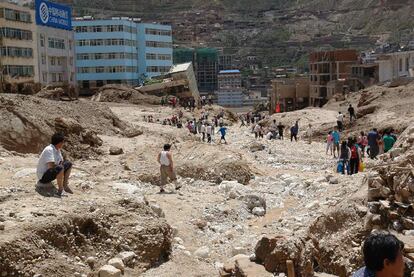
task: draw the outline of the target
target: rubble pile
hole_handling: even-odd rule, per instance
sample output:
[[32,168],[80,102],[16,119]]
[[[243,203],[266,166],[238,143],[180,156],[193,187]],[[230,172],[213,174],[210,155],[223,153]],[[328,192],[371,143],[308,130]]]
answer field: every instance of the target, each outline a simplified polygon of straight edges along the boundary
[[62,132],[68,136],[68,143],[66,148],[71,156],[80,158],[80,155],[87,155],[87,150],[96,148],[103,144],[97,135],[98,134],[114,135],[128,129],[128,125],[122,121],[110,111],[106,105],[97,104],[84,101],[70,102],[57,102],[52,100],[39,98],[31,96],[13,95],[0,95],[0,143],[6,150],[15,151],[21,153],[39,153],[45,145],[49,144],[51,135],[57,131]]
[[92,101],[103,102],[127,103],[136,104],[142,104],[159,105],[161,102],[161,97],[153,95],[145,94],[131,87],[124,85],[115,85],[111,84],[107,85],[101,87],[96,94],[92,97]]
[[[18,237],[0,241],[0,271],[4,276],[119,276],[117,275],[104,275],[108,268],[115,272],[113,267],[124,273],[129,272],[130,276],[136,276],[144,270],[167,260],[171,252],[172,232],[171,227],[161,218],[153,212],[149,204],[142,198],[137,199],[125,199],[118,202],[99,203],[99,204],[86,203],[88,212],[81,210],[69,211],[67,215],[56,217],[53,211],[36,212],[36,216],[41,223],[33,229],[25,231],[23,227],[20,232],[15,232]],[[20,225],[27,223],[21,221]]]
[[414,208],[412,203],[414,203],[414,125],[410,125],[401,135],[395,148],[381,157],[383,162],[372,167],[372,172],[366,177],[366,183],[368,186],[368,206],[371,214],[370,219],[371,225],[375,228],[383,227],[393,229],[398,232],[401,232],[414,234]]
[[[377,85],[356,93],[351,93],[347,94],[345,99],[338,101],[334,99],[330,100],[323,108],[325,110],[341,112],[345,115],[345,137],[352,135],[357,135],[362,131],[366,132],[373,128],[377,128],[380,132],[392,127],[398,135],[411,124],[414,113],[412,107],[414,103],[414,99],[411,94],[414,88],[414,82],[410,83],[403,83],[395,87],[389,87]],[[352,104],[357,114],[357,121],[351,125],[349,122],[349,115],[348,110],[349,104]],[[336,125],[335,123],[332,127]]]

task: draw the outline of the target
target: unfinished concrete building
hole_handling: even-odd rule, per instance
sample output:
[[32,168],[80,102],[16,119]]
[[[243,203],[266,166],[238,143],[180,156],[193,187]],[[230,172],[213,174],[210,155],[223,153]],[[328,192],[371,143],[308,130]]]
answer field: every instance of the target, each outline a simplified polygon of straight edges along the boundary
[[279,78],[272,81],[272,89],[270,97],[270,114],[276,113],[276,107],[278,102],[280,105],[280,111],[283,112],[291,111],[307,107],[309,106],[310,86],[309,88],[310,82],[307,77],[297,77],[295,78]]
[[315,52],[311,54],[309,59],[310,75],[310,106],[322,106],[333,96],[328,92],[328,88],[327,86],[330,81],[346,79],[350,77],[350,72],[349,67],[358,62],[358,52],[353,49],[344,49],[342,50]]

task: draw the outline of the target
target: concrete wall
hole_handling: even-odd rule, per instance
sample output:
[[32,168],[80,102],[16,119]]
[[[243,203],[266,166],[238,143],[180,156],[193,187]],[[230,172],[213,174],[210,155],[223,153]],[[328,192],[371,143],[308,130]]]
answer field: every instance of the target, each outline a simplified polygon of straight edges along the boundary
[[414,51],[408,51],[406,52],[400,52],[388,54],[384,55],[377,61],[379,65],[379,81],[381,82],[390,81],[397,78],[402,77],[414,77],[412,69],[414,68]]

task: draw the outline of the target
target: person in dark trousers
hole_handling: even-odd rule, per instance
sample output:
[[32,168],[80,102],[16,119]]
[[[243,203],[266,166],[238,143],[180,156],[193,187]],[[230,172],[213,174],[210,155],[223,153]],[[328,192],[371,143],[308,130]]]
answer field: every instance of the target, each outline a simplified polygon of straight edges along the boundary
[[379,147],[378,142],[380,138],[378,132],[379,131],[375,128],[372,128],[374,129],[370,131],[367,136],[369,148],[369,155],[371,159],[376,159],[379,153]]
[[222,125],[220,125],[220,128],[217,133],[220,133],[221,134],[220,143],[219,141],[220,145],[223,140],[224,140],[225,144],[227,144],[226,138],[225,138],[227,130],[227,128]]
[[64,134],[56,133],[51,137],[51,144],[44,148],[39,158],[37,169],[37,176],[40,184],[46,184],[50,183],[54,180],[57,180],[58,189],[56,197],[61,197],[64,191],[68,193],[73,194],[72,190],[68,186],[70,174],[71,173],[72,163],[64,159],[61,150],[63,147],[65,140]]
[[279,137],[282,141],[284,138],[284,132],[285,126],[281,124],[283,123],[279,122],[279,124],[277,126]]
[[362,250],[363,253],[365,266],[353,274],[353,277],[404,277],[405,264],[403,254],[405,244],[392,234],[386,233],[375,233],[368,236],[363,245]]
[[350,122],[354,122],[352,121],[356,120],[356,116],[354,106],[353,108],[352,104],[350,104],[348,110],[350,117]]
[[353,137],[350,141],[350,148],[351,152],[350,161],[350,175],[357,174],[359,170],[359,165],[361,154],[360,148],[357,146],[354,138]]
[[342,174],[346,174],[345,173],[346,170],[348,173],[347,167],[348,167],[351,154],[350,148],[348,146],[346,141],[343,141],[341,145],[341,148],[340,155],[339,159],[343,166],[342,169]]
[[339,131],[342,132],[343,130],[343,126],[344,116],[340,111],[337,116],[337,126]]
[[291,127],[290,132],[291,130],[291,141],[292,143],[294,137],[295,141],[298,141],[297,136],[299,132],[299,126],[298,124],[299,120],[297,120],[295,124]]

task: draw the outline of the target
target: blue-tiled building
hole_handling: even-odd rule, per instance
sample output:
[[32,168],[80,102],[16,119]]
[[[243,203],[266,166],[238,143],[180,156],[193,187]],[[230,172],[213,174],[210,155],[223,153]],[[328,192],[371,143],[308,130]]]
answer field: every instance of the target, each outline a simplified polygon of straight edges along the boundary
[[137,85],[146,78],[161,75],[169,71],[172,64],[172,35],[171,26],[155,24],[140,23],[128,18],[116,18],[100,20],[95,20],[89,17],[77,18],[73,23],[75,30],[75,43],[77,79],[79,83],[80,88],[91,88],[113,83],[120,84],[124,84]]

